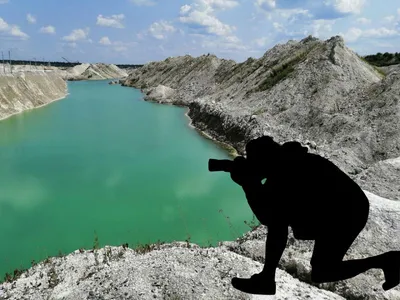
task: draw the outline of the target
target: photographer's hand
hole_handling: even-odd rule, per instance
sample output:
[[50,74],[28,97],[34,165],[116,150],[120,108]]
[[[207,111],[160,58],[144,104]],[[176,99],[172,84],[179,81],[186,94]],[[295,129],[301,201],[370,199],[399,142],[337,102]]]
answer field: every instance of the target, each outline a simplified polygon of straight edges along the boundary
[[237,184],[242,186],[246,180],[247,175],[248,177],[248,172],[246,164],[246,160],[243,156],[239,156],[234,159],[233,170],[230,171],[231,179]]
[[234,182],[243,187],[248,185],[251,186],[260,182],[260,179],[254,174],[255,170],[251,169],[245,157],[239,156],[234,159],[233,170],[230,172],[231,178]]

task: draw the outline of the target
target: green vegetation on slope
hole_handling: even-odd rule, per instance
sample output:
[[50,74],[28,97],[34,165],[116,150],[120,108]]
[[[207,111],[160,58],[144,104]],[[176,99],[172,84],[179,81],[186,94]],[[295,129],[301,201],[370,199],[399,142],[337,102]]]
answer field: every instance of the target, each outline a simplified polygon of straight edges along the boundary
[[306,58],[309,51],[306,51],[299,54],[292,59],[272,68],[271,71],[270,75],[263,80],[259,85],[256,91],[259,92],[264,91],[270,89],[278,83],[288,77],[295,69],[294,66],[301,62]]

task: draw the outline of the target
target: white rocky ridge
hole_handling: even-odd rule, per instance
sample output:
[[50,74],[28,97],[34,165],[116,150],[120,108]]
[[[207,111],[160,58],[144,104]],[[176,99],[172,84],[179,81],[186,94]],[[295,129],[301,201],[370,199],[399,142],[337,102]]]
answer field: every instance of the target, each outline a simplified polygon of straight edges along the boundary
[[81,64],[68,69],[62,72],[63,76],[66,80],[100,80],[120,78],[126,77],[128,75],[127,72],[112,64],[104,64],[100,63],[96,64],[90,64],[84,63],[86,64]]
[[[386,198],[400,200],[399,188],[392,179],[400,177],[400,171],[388,167],[385,173],[374,171],[375,165],[386,159],[392,159],[400,156],[400,75],[393,66],[387,75],[367,63],[347,47],[341,37],[333,37],[325,42],[311,37],[298,42],[292,41],[285,44],[275,46],[258,59],[250,58],[241,64],[230,60],[220,59],[212,55],[205,55],[195,58],[188,56],[169,58],[163,61],[150,63],[132,71],[128,77],[120,82],[124,85],[140,88],[147,94],[146,101],[151,99],[152,91],[160,85],[173,89],[175,94],[173,103],[188,106],[193,125],[216,139],[233,145],[242,154],[245,143],[249,140],[264,134],[272,135],[279,143],[289,140],[298,140],[304,144],[308,141],[317,145],[317,152],[333,161],[351,176],[363,188]],[[162,97],[156,96],[154,101],[163,102]]]

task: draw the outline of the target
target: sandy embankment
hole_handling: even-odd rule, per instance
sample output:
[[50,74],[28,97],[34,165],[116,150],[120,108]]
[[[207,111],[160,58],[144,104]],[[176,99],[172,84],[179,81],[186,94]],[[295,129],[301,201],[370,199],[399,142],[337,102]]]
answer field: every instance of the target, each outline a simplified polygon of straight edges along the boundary
[[56,72],[21,72],[10,74],[0,76],[0,121],[14,115],[30,109],[38,108],[58,100],[65,98],[68,93],[67,89],[67,85],[64,79]]

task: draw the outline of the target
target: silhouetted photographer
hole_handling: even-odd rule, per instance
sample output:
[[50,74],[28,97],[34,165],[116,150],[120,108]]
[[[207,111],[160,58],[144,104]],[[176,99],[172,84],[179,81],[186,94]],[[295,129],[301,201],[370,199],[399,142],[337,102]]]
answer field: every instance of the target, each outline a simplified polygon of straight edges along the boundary
[[[400,281],[400,251],[392,251],[376,256],[363,259],[342,261],[345,254],[367,222],[369,213],[369,201],[360,187],[348,176],[330,161],[316,154],[308,153],[308,149],[297,142],[277,143],[270,137],[265,136],[249,142],[246,146],[246,158],[241,156],[231,160],[209,160],[209,170],[229,172],[233,181],[240,185],[243,189],[251,209],[262,225],[266,225],[268,229],[265,251],[265,263],[262,272],[248,279],[240,278],[232,278],[232,285],[237,289],[247,293],[272,295],[276,294],[275,272],[283,252],[286,247],[288,235],[288,227],[290,226],[296,239],[303,240],[315,240],[311,264],[312,268],[311,279],[317,283],[331,282],[348,279],[373,268],[383,269],[385,277],[384,290],[388,290],[398,285]],[[267,179],[263,185],[262,179]]]

